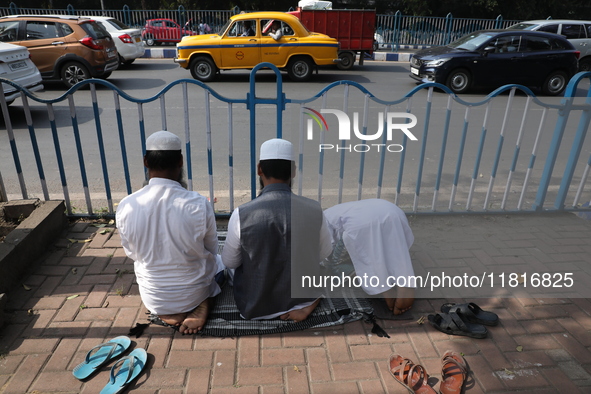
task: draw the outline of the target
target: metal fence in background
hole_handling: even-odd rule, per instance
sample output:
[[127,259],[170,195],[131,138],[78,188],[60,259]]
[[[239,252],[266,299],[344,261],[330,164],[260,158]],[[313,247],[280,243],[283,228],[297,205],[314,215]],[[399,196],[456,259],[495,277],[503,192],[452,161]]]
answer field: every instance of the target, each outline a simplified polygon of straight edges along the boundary
[[[444,45],[464,35],[480,29],[500,29],[505,28],[520,21],[514,20],[504,20],[500,15],[495,19],[480,19],[454,18],[450,13],[445,17],[431,17],[402,15],[400,11],[390,15],[377,15],[376,22],[376,38],[380,47],[397,51],[404,47],[424,47],[440,45]],[[231,10],[187,10],[181,5],[175,10],[132,10],[126,5],[120,10],[79,10],[70,5],[65,9],[20,8],[15,3],[11,3],[9,7],[0,7],[0,16],[19,14],[36,14],[45,15],[49,14],[91,16],[101,15],[116,18],[131,27],[143,28],[147,19],[164,18],[175,20],[181,27],[186,26],[196,31],[197,24],[203,21],[209,25],[215,33],[227,20],[231,16],[239,12],[239,8],[235,7]]]
[[[534,96],[529,89],[516,85],[508,85],[496,90],[480,102],[467,102],[454,95],[445,86],[431,83],[419,86],[397,100],[386,101],[376,97],[363,86],[351,81],[336,81],[308,99],[291,99],[284,93],[280,71],[271,64],[262,63],[251,72],[250,88],[244,99],[228,99],[201,82],[185,79],[171,83],[155,96],[139,99],[131,97],[108,81],[91,79],[79,83],[55,99],[41,99],[8,80],[0,80],[22,90],[23,107],[9,109],[2,95],[0,101],[6,129],[0,132],[0,195],[13,199],[36,197],[43,199],[65,199],[69,215],[112,215],[117,201],[141,187],[145,179],[142,162],[147,134],[162,129],[173,131],[184,140],[188,187],[208,196],[219,214],[227,214],[236,206],[256,196],[256,162],[258,147],[267,138],[279,137],[291,140],[296,149],[298,170],[294,192],[319,200],[325,208],[341,202],[374,197],[390,200],[409,213],[526,212],[566,210],[589,210],[591,190],[588,180],[591,164],[591,141],[585,140],[591,117],[591,73],[579,73],[570,81],[564,98],[549,103]],[[262,68],[271,68],[277,75],[274,97],[259,97],[254,74]],[[173,95],[182,96],[182,108],[168,107],[165,102]],[[113,93],[97,95],[97,88]],[[417,123],[413,125],[408,114],[415,115]]]

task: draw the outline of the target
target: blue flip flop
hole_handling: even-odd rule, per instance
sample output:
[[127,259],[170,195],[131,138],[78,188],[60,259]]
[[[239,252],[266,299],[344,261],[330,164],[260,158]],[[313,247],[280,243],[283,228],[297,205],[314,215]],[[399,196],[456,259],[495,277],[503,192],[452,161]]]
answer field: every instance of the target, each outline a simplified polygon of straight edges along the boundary
[[143,349],[139,348],[132,351],[129,355],[122,358],[115,363],[111,369],[109,382],[100,392],[100,394],[116,394],[122,392],[126,387],[130,383],[140,375],[146,365],[147,359],[147,352]]
[[74,368],[73,375],[78,379],[82,380],[87,378],[100,369],[104,365],[113,359],[119,356],[129,348],[131,344],[131,340],[125,336],[119,336],[105,343],[96,346],[89,351],[86,356],[85,361]]

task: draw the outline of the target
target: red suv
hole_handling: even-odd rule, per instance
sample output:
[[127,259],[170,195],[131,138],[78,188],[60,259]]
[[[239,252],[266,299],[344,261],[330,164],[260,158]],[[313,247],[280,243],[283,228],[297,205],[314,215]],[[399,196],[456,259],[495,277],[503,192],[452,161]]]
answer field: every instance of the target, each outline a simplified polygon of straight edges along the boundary
[[176,43],[180,42],[181,38],[185,36],[196,35],[196,32],[183,28],[176,22],[173,19],[153,19],[147,20],[142,34],[142,38],[148,46],[153,46],[162,43]]

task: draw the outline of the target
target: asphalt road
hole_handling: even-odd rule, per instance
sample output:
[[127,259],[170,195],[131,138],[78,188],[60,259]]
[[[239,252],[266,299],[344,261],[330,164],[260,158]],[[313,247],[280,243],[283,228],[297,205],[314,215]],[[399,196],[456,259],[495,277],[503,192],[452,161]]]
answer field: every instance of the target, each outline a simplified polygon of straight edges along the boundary
[[[171,83],[184,78],[192,79],[189,71],[180,68],[170,59],[139,59],[130,67],[115,71],[108,80],[131,97],[148,101],[142,107],[146,134],[165,128],[182,136],[187,129],[191,135],[191,145],[193,188],[205,194],[208,188],[207,123],[211,124],[215,197],[219,200],[219,210],[229,210],[230,174],[228,167],[228,104],[213,98],[209,102],[211,117],[205,115],[206,103],[204,90],[195,85],[188,85],[186,106],[181,84],[173,87],[166,93],[164,102],[154,98]],[[421,176],[422,184],[432,192],[436,180],[449,96],[436,90],[429,105],[426,91],[420,91],[411,101],[410,113],[417,115],[418,123],[411,131],[419,138],[406,146],[406,162],[403,177],[405,181],[406,204],[412,204],[416,179]],[[359,83],[379,100],[390,101],[400,100],[417,85],[408,76],[409,64],[402,62],[367,62],[362,66],[356,66],[351,70],[321,69],[309,83],[292,83],[284,72],[283,91],[288,99],[304,99],[312,97],[334,81],[349,80]],[[361,152],[348,153],[342,182],[343,192],[339,192],[341,154],[336,152],[337,138],[329,141],[336,148],[326,151],[323,159],[318,156],[319,140],[305,141],[301,144],[304,151],[304,176],[300,176],[304,193],[316,198],[320,160],[324,159],[323,176],[323,198],[329,206],[336,202],[338,194],[344,194],[343,200],[356,198],[360,176]],[[105,181],[102,176],[97,125],[90,89],[75,93],[74,98],[90,192],[100,202],[92,204],[95,211],[108,205],[104,200]],[[490,173],[500,133],[505,123],[505,147],[500,161],[509,166],[518,137],[526,96],[518,95],[513,100],[506,120],[504,115],[509,97],[506,93],[494,101],[487,118],[487,135],[481,169],[483,174]],[[115,202],[127,193],[123,171],[114,96],[111,89],[99,85],[97,89],[97,107],[107,160],[112,198]],[[250,199],[250,145],[249,114],[244,104],[234,104],[233,109],[234,192],[236,205]],[[66,101],[55,107],[57,125],[71,197],[78,210],[85,211],[83,192],[70,111]],[[31,102],[33,122],[51,198],[63,198],[53,141],[45,104]],[[21,101],[17,100],[9,109],[29,196],[41,197],[41,186]],[[363,197],[375,196],[381,159],[386,161],[383,197],[392,197],[399,172],[400,152],[389,152],[383,156],[376,146],[364,154]],[[133,190],[140,188],[144,177],[141,161],[138,105],[121,97],[119,101]],[[464,148],[461,187],[464,191],[469,186],[484,128],[485,105],[471,109],[469,130]],[[445,156],[444,189],[448,191],[458,161],[465,110],[464,106],[452,102],[453,111]],[[223,72],[209,87],[225,98],[244,99],[249,91],[249,70]],[[346,97],[344,86],[338,86],[327,94],[325,107],[363,113],[365,94],[352,87]],[[0,171],[9,196],[20,198],[20,190],[7,136],[4,132],[0,136]],[[257,107],[257,144],[275,136],[276,114],[272,105],[264,104]],[[301,130],[299,104],[287,105],[283,121],[283,137],[298,143]],[[520,174],[524,174],[537,131],[541,109],[534,108],[527,135],[522,142],[522,163],[517,166]],[[272,98],[276,95],[275,74],[263,69],[256,76],[256,97]],[[385,112],[385,106],[370,100],[366,134],[373,134],[379,127],[379,112]],[[60,83],[45,83],[46,90],[38,95],[46,99],[59,97],[66,91]],[[546,120],[548,130],[539,143],[540,152],[547,150],[555,118],[552,114]],[[481,101],[488,92],[478,91],[460,97],[471,104]],[[406,112],[408,101],[387,108],[387,112]],[[330,131],[339,129],[335,116],[326,115]],[[323,98],[306,104],[310,108],[318,110],[323,107]],[[402,143],[402,132],[394,130],[391,144]],[[543,98],[544,102],[557,103],[559,98]],[[484,176],[480,188],[488,186],[488,178]],[[430,204],[431,194],[421,204]],[[421,172],[418,162],[426,165]],[[295,188],[301,186],[297,178]],[[326,133],[327,138],[337,135]],[[420,154],[424,144],[425,154]]]

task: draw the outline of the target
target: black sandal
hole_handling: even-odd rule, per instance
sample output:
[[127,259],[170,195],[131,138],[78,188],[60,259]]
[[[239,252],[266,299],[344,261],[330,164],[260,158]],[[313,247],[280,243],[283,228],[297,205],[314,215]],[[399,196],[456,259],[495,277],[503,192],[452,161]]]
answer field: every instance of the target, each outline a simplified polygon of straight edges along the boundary
[[470,323],[463,320],[460,315],[454,312],[448,313],[437,313],[434,315],[428,315],[428,321],[433,327],[442,332],[451,335],[457,335],[466,336],[474,338],[486,338],[488,331],[483,325],[479,324]]
[[441,312],[446,313],[454,312],[458,314],[467,322],[493,326],[497,325],[499,321],[498,315],[492,312],[485,311],[476,304],[474,303],[459,304],[449,303],[441,305]]

